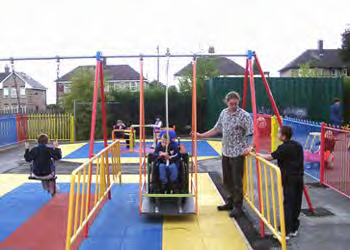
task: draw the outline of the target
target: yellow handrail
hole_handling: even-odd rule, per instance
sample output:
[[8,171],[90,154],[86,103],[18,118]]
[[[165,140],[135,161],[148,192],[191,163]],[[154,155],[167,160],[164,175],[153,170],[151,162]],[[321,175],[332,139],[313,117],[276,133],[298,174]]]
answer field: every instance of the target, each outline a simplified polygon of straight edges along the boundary
[[[66,250],[70,250],[78,237],[82,233],[84,228],[87,226],[89,221],[94,215],[105,199],[109,194],[114,181],[119,180],[120,183],[122,171],[120,157],[120,141],[116,140],[93,157],[84,163],[72,172],[71,176],[68,212],[68,216],[66,240]],[[93,173],[89,170],[95,165],[95,178],[92,178]],[[95,187],[87,180],[96,179]],[[88,198],[89,189],[95,191]],[[90,209],[88,206],[89,199],[92,200]],[[113,181],[110,180],[112,175]]]
[[115,136],[115,132],[121,132],[126,134],[129,135],[129,145],[125,142],[125,144],[129,146],[130,151],[131,152],[135,151],[134,150],[135,133],[135,131],[133,127],[129,128],[131,129],[113,129],[112,132],[112,141],[115,141],[117,139],[121,140],[120,138],[116,138]]
[[[245,161],[244,182],[244,197],[247,203],[261,220],[262,220],[267,227],[275,236],[281,244],[282,250],[287,250],[286,243],[285,221],[283,199],[283,192],[281,172],[277,166],[266,160],[252,153],[246,157]],[[260,170],[260,175],[253,171],[253,162],[255,162]],[[258,201],[254,198],[257,197],[260,189],[261,201],[261,210],[260,212]],[[258,181],[254,182],[259,177],[260,187],[259,189],[257,186]],[[278,221],[281,231],[278,231]],[[273,221],[270,220],[272,215]]]

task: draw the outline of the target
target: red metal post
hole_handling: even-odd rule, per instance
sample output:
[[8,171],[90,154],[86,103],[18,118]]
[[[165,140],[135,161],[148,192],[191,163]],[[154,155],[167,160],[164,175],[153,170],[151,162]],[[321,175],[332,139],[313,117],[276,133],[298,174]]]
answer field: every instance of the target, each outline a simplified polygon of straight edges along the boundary
[[325,123],[321,123],[321,138],[320,155],[320,184],[324,184],[324,173],[325,163],[324,159],[325,151]]
[[[92,158],[94,154],[94,142],[96,123],[96,113],[98,97],[98,89],[100,74],[100,64],[102,64],[101,58],[97,58],[97,62],[95,72],[94,93],[93,97],[92,112],[91,124],[90,133],[89,157],[90,158]],[[92,172],[92,164],[90,164],[89,167],[89,171],[90,175],[89,178],[87,194],[88,206],[88,210],[90,210],[90,200],[91,192]],[[87,238],[88,234],[89,223],[87,223],[85,227],[84,234],[85,238],[86,236]]]
[[248,81],[248,58],[246,61],[246,64],[244,76],[244,85],[243,94],[242,107],[245,111],[246,109],[247,97]]
[[[100,92],[101,98],[102,116],[102,125],[104,140],[104,147],[106,147],[108,146],[107,137],[107,133],[106,114],[106,107],[105,102],[104,83],[104,74],[103,63],[102,63],[98,66],[100,66],[99,72],[100,76]],[[110,183],[109,167],[107,163],[107,173],[108,183]],[[108,195],[108,199],[111,199],[111,190],[109,190]],[[108,162],[108,155],[106,161]]]
[[139,165],[139,203],[140,201],[139,211],[141,214],[142,210],[142,194],[143,184],[142,180],[143,172],[143,141],[144,131],[143,133],[144,127],[144,101],[143,97],[144,93],[143,88],[143,60],[144,59],[140,58],[140,90],[139,103],[140,107],[139,114],[139,121],[140,125],[139,134]]
[[[258,127],[257,118],[256,97],[255,93],[254,76],[252,64],[252,60],[253,59],[249,58],[247,59],[249,72],[250,80],[250,85],[251,97],[253,114],[254,124],[254,142],[256,149],[258,153],[260,148],[259,141],[259,137],[258,132],[259,134]],[[262,200],[260,186],[261,188],[260,179],[260,174],[261,176],[258,159],[256,159],[257,182],[258,184],[258,194],[259,208],[261,213],[262,211]],[[264,237],[264,224],[262,220],[260,220],[260,231],[261,237]]]
[[272,106],[275,114],[277,118],[279,125],[282,126],[282,119],[281,117],[278,109],[273,96],[270,88],[266,78],[262,69],[260,63],[256,54],[255,55],[255,62],[259,72],[262,78],[263,83],[265,87],[267,93]]

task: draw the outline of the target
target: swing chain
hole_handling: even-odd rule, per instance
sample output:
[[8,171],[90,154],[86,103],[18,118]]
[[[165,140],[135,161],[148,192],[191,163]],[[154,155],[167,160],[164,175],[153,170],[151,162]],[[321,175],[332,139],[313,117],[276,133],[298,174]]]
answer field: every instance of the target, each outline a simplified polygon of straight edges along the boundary
[[56,101],[58,104],[59,94],[59,89],[60,85],[59,87],[60,70],[60,57],[58,56],[56,56],[56,61],[57,65],[56,70]]
[[56,75],[57,73],[56,77],[57,75],[57,84],[59,79],[60,73],[60,58],[61,57],[57,56],[57,62],[56,60],[57,64]]

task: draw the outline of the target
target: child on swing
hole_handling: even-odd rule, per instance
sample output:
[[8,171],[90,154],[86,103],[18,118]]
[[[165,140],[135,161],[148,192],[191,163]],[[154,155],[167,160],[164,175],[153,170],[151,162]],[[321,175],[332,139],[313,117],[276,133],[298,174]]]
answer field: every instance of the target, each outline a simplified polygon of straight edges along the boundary
[[28,141],[25,144],[25,152],[24,157],[27,162],[31,162],[31,176],[40,179],[42,182],[43,189],[48,192],[53,196],[54,196],[56,192],[55,169],[54,161],[60,160],[62,157],[61,149],[58,148],[58,144],[57,140],[53,142],[53,147],[47,147],[48,141],[48,136],[45,134],[40,134],[38,137],[38,145],[30,149]]

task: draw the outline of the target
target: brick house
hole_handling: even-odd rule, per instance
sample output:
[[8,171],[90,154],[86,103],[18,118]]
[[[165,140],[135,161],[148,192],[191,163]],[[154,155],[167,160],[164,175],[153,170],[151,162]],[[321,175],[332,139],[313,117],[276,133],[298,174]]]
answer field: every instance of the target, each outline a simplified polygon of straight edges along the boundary
[[310,49],[305,51],[300,55],[284,67],[279,71],[281,77],[297,77],[301,76],[300,71],[302,65],[306,64],[315,72],[317,76],[324,77],[334,77],[349,76],[350,74],[347,69],[347,66],[342,60],[338,49],[324,49],[323,44],[323,40],[318,40],[318,49]]
[[[32,111],[41,112],[46,110],[46,101],[47,103],[46,94],[46,87],[41,84],[26,74],[22,72],[18,72],[12,73],[6,65],[5,72],[1,73],[0,71],[0,112],[5,113],[9,113],[18,112],[18,101],[20,102],[20,106],[23,112],[28,112]],[[15,89],[17,84],[17,90]],[[17,96],[18,93],[19,99]]]
[[[105,91],[108,92],[112,90],[122,90],[137,91],[139,88],[140,78],[140,74],[129,65],[104,65],[105,81]],[[70,91],[71,78],[80,72],[84,72],[84,70],[88,70],[95,71],[95,66],[79,66],[74,69],[61,77],[56,81],[57,87],[57,95],[59,99],[63,94],[71,92]],[[153,83],[149,83],[145,78],[145,88],[148,88]]]

